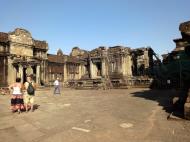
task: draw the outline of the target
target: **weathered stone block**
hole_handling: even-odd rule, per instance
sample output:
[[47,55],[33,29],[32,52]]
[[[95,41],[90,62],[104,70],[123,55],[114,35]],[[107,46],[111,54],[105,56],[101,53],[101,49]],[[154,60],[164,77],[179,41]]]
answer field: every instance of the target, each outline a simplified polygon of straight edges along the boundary
[[184,115],[185,119],[190,120],[190,103],[185,103],[184,108]]

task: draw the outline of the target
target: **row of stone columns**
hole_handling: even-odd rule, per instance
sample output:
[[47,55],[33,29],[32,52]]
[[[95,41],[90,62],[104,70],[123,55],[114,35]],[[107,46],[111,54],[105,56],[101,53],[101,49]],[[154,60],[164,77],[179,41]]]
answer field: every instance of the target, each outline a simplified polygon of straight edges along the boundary
[[[24,82],[24,75],[23,70],[24,72],[24,67],[21,65],[19,65],[19,73],[18,71],[17,77],[20,77],[21,78],[21,82]],[[36,77],[35,75],[36,79],[36,83],[39,84],[40,84],[40,65],[37,65],[36,68]],[[33,69],[31,67],[27,67],[26,70],[26,74],[25,75],[33,74]]]

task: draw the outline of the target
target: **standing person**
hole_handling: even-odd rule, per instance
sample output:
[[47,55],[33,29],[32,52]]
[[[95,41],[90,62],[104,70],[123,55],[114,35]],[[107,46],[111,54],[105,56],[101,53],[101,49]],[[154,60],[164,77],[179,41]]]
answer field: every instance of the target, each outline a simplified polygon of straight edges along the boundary
[[59,94],[60,94],[60,87],[59,78],[57,78],[54,82],[54,95]]
[[26,113],[27,111],[28,113],[28,108],[30,104],[31,106],[31,110],[33,113],[34,109],[34,99],[36,87],[36,85],[32,78],[31,74],[30,76],[27,76],[27,80],[24,84],[25,89],[26,89],[24,102],[25,102]]
[[24,108],[23,93],[22,95],[23,83],[22,85],[21,80],[20,78],[16,78],[16,82],[10,85],[9,88],[13,90],[12,92],[11,101],[11,108],[12,112],[14,112],[18,111],[19,115],[21,112],[21,110],[25,109]]

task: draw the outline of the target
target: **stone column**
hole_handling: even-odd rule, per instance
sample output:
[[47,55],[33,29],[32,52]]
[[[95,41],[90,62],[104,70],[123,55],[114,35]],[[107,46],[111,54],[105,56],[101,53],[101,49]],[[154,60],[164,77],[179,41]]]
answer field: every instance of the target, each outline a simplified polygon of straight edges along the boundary
[[45,75],[44,62],[43,60],[40,66],[40,80],[43,80],[44,82],[45,76],[44,78]]
[[126,65],[125,62],[125,58],[122,54],[121,59],[121,72],[124,76],[125,74]]
[[130,55],[127,55],[126,59],[127,69],[127,74],[128,76],[132,76],[132,67],[131,69],[132,63],[132,59]]
[[101,75],[104,76],[106,75],[106,68],[105,63],[105,59],[102,59],[101,66]]
[[64,64],[64,82],[68,81],[67,80],[67,66],[65,62]]
[[5,82],[7,82],[7,78],[8,76],[6,74],[6,57],[4,57],[3,66],[3,79],[4,81],[3,84],[6,85],[8,84]]
[[80,79],[82,75],[82,68],[81,63],[78,67],[78,79]]
[[40,80],[44,81],[45,83],[46,72],[45,65],[45,61],[43,61],[43,65],[41,67],[41,72],[43,72],[43,76],[39,78],[41,79]]
[[48,82],[48,67],[47,60],[44,60],[44,83],[47,84]]
[[37,65],[36,68],[36,83],[39,84],[40,84],[40,65]]
[[128,55],[125,55],[124,58],[124,68],[125,76],[128,76],[128,70],[130,70],[130,65],[128,61]]
[[24,77],[23,74],[24,76],[23,71],[23,66],[21,65],[19,65],[19,77],[21,78],[21,82],[25,83],[24,82]]
[[146,51],[144,51],[144,55],[145,65],[145,69],[149,68],[149,59],[148,50]]
[[93,64],[91,58],[90,60],[90,78],[93,79],[94,77]]
[[53,67],[48,64],[48,84],[51,85],[50,82],[51,84],[52,77],[52,73],[51,68]]
[[8,69],[8,78],[7,82],[8,80],[8,85],[13,84],[11,83],[15,82],[16,76],[16,71],[13,66],[13,64],[12,66],[13,61],[10,56],[9,58],[8,56],[8,64],[7,62],[8,66],[7,65]]
[[47,67],[45,59],[44,61],[43,67],[44,73],[44,78],[43,79],[44,83],[45,83],[47,79],[46,80],[47,76]]

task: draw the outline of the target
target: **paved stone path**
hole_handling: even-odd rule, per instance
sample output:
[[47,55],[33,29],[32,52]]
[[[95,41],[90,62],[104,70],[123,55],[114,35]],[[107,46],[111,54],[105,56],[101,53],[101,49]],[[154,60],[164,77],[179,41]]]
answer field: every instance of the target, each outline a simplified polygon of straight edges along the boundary
[[36,98],[36,102],[39,106],[35,112],[31,112],[19,114],[12,114],[9,109],[9,102],[10,104],[9,96],[0,96],[0,141],[9,142],[177,142],[181,141],[186,142],[190,142],[190,121],[169,121],[166,119],[168,114],[164,108],[170,107],[168,102],[169,102],[167,95],[172,93],[172,91],[153,91],[146,89],[97,90],[78,90],[64,89],[61,96],[52,96],[53,89],[49,89],[47,90],[43,90],[37,91]]

